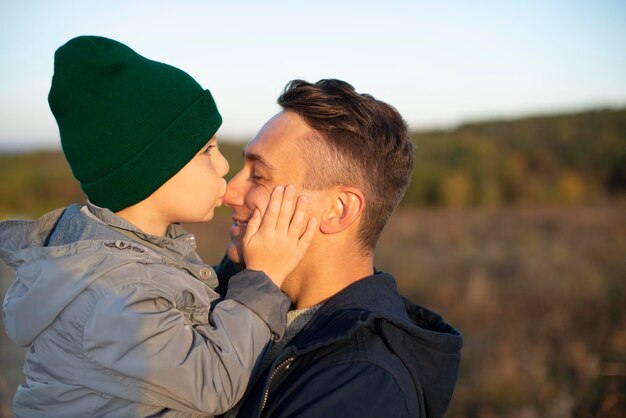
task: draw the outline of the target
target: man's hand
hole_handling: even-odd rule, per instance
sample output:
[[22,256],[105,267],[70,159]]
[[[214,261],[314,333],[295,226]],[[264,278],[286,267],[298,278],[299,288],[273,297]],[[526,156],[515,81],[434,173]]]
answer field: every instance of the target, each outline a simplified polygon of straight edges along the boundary
[[261,217],[260,211],[256,209],[248,222],[247,229],[243,238],[243,254],[247,269],[262,271],[280,288],[287,275],[291,273],[302,259],[314,235],[317,220],[313,217],[306,222],[305,217],[307,203],[306,196],[302,195],[296,200],[296,188],[288,185],[286,189],[278,185],[272,192],[265,214]]

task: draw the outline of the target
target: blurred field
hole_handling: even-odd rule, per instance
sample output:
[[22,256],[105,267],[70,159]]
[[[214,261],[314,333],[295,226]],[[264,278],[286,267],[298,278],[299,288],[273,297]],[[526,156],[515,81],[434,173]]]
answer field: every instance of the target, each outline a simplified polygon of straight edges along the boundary
[[486,210],[445,212],[404,211],[398,214],[385,233],[378,252],[378,267],[396,272],[402,291],[413,300],[439,311],[463,332],[465,337],[461,376],[449,417],[626,417],[626,221],[623,203],[589,207]]
[[[465,340],[460,378],[448,418],[513,418],[626,417],[626,198],[626,109],[466,125],[452,131],[414,133],[416,145],[416,172],[406,197],[384,232],[377,251],[376,267],[396,275],[402,294],[438,312],[463,332]],[[62,156],[58,151],[0,156],[0,220],[9,217],[34,218],[55,207],[85,201]],[[22,354],[0,331],[0,416],[10,416],[10,398],[21,380]],[[230,212],[221,208],[209,225],[188,227],[198,235],[199,252],[207,262],[218,263],[226,246]],[[241,146],[224,144],[221,148],[231,163],[231,176],[241,164]],[[4,294],[13,277],[0,263],[0,291]]]

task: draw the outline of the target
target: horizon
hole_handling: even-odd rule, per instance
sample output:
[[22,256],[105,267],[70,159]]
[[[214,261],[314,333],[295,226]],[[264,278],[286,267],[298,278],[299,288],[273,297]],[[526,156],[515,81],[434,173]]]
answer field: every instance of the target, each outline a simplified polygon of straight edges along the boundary
[[[452,132],[465,126],[470,125],[476,125],[492,123],[512,123],[526,119],[545,118],[574,115],[597,112],[608,111],[619,111],[626,110],[626,105],[618,106],[602,106],[578,109],[572,109],[560,111],[548,111],[544,113],[533,113],[507,117],[503,116],[483,119],[466,120],[452,126],[433,127],[429,127],[414,129],[409,126],[409,131],[411,135],[424,133],[439,132]],[[10,142],[5,143],[0,140],[0,155],[5,155],[44,152],[62,152],[60,138],[43,142],[35,139],[24,144],[20,144],[15,142]],[[220,135],[218,130],[218,140],[232,145],[244,145],[253,139],[252,137],[246,139],[231,137]]]

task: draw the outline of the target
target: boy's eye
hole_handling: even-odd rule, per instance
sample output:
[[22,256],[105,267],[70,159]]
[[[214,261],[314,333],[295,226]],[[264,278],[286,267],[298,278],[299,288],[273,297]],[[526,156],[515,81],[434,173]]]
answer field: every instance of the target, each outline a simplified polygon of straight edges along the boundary
[[211,149],[215,148],[215,145],[211,145],[213,144],[209,145],[203,150],[203,154],[211,156]]

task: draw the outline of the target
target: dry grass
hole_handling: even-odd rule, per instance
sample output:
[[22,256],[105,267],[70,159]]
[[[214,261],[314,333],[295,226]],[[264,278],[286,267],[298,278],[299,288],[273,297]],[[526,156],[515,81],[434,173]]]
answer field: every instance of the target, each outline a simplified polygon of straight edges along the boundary
[[465,341],[461,375],[449,417],[557,417],[626,416],[624,395],[626,388],[626,224],[623,204],[590,207],[460,211],[455,212],[409,211],[398,213],[381,239],[377,261],[378,267],[396,273],[401,291],[416,301],[440,312],[464,333]]

